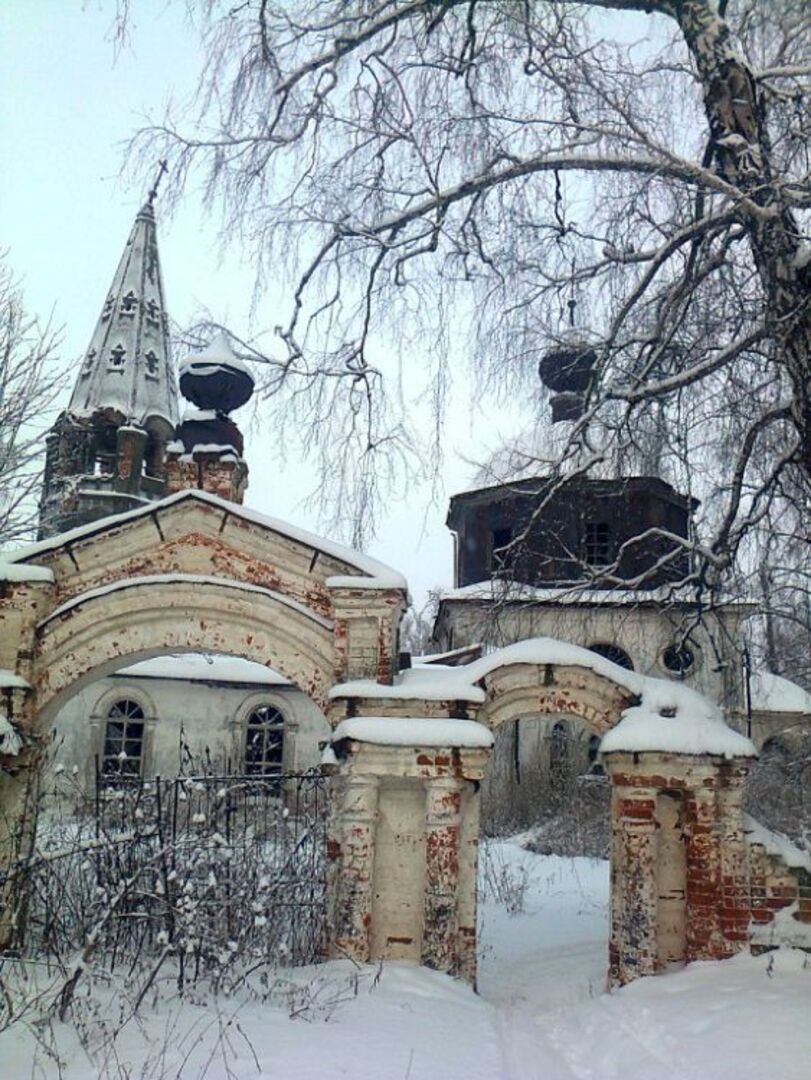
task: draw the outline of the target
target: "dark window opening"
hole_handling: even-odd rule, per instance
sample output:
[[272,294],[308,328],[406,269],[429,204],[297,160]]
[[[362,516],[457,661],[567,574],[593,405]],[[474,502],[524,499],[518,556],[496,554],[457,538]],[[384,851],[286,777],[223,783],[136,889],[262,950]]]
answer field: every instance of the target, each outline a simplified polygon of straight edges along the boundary
[[503,527],[492,530],[491,551],[491,568],[494,572],[504,568],[512,561],[512,552],[505,550],[512,541],[513,537],[513,531],[511,527]]
[[662,655],[662,661],[666,669],[673,674],[680,676],[686,675],[692,668],[695,662],[695,656],[691,649],[684,645],[674,645],[667,647]]
[[138,777],[142,775],[145,716],[142,707],[136,702],[129,699],[123,699],[114,703],[107,714],[101,772],[105,778],[128,777]]
[[589,521],[585,523],[585,560],[588,565],[601,566],[608,564],[611,560],[610,553],[610,540],[608,523]]
[[628,670],[634,670],[634,665],[629,655],[623,649],[616,645],[611,643],[596,643],[588,646],[589,651],[593,652],[622,667]]
[[284,717],[279,710],[270,705],[260,705],[253,710],[248,719],[246,733],[244,766],[246,775],[259,776],[276,776],[282,773],[283,765],[284,731]]
[[601,740],[598,735],[593,734],[589,737],[588,744],[588,771],[591,775],[600,776],[604,775],[604,771],[602,766],[598,761],[599,749]]

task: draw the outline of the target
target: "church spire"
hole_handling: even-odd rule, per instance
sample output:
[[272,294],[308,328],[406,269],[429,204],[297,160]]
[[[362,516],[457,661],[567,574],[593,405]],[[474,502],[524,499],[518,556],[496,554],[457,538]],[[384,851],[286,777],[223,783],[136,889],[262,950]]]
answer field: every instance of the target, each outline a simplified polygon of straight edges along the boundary
[[86,353],[68,409],[73,416],[86,420],[102,415],[113,424],[134,424],[169,438],[177,420],[177,390],[172,367],[164,292],[159,262],[153,202],[157,186],[157,181],[146,202],[137,215]]
[[165,298],[159,262],[153,201],[165,166],[163,162],[158,177],[136,218],[81,366],[68,408],[58,419],[46,439],[46,463],[40,511],[40,536],[46,536],[161,498],[166,489],[166,444],[173,438],[178,412],[178,393],[171,358]]

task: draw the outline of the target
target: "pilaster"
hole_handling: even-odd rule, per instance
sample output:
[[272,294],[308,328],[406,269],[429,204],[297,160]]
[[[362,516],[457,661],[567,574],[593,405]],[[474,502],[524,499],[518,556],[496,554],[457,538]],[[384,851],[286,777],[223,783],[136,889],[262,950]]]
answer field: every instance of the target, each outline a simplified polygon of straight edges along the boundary
[[456,968],[457,956],[458,911],[457,900],[459,875],[461,809],[463,781],[450,777],[436,777],[426,781],[424,927],[422,951],[422,963],[437,970],[449,972]]

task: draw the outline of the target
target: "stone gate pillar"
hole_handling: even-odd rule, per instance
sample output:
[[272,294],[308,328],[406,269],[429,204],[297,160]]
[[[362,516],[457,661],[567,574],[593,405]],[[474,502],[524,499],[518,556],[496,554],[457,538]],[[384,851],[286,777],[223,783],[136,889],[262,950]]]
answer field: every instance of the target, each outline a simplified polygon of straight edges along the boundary
[[453,777],[436,777],[426,781],[424,920],[424,929],[422,947],[422,961],[426,966],[443,971],[450,971],[456,967],[457,934],[458,926],[457,897],[459,885],[460,830],[463,780]]
[[328,839],[328,856],[331,864],[328,879],[330,918],[330,956],[347,957],[361,963],[370,960],[370,944],[369,933],[372,917],[374,850],[379,791],[379,776],[350,773],[333,777],[332,806]]
[[607,768],[612,781],[611,818],[611,856],[609,982],[613,985],[622,985],[640,976],[653,974],[656,968],[657,944],[656,831],[655,817],[656,790],[647,778],[628,770],[619,771],[612,763]]
[[390,717],[355,717],[341,721],[332,737],[336,763],[328,767],[333,776],[328,848],[329,955],[336,958],[347,955],[360,962],[391,959],[409,960],[474,981],[476,966],[476,887],[478,840],[478,790],[493,740],[489,729],[469,720]]
[[[748,766],[747,758],[667,752],[608,752],[601,757],[612,784],[611,913],[609,984],[622,985],[639,976],[665,969],[674,959],[673,911],[679,904],[682,930],[679,957],[683,962],[725,958],[737,952],[748,939],[750,898],[748,860],[743,827],[742,789]],[[662,803],[681,806],[674,823],[668,821]],[[664,865],[663,854],[673,855],[673,847],[681,845],[683,856]],[[674,871],[681,874],[682,881],[673,881]]]

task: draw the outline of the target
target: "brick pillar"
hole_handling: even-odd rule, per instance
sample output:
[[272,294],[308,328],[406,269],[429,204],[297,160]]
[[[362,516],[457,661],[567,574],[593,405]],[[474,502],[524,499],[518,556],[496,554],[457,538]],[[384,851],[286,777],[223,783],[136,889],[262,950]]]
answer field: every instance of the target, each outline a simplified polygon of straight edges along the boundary
[[422,964],[440,971],[448,972],[456,969],[457,935],[457,896],[459,869],[462,782],[456,778],[439,777],[426,780],[424,924]]
[[751,911],[749,868],[749,857],[744,830],[743,805],[743,787],[748,770],[748,762],[736,761],[722,767],[721,784],[718,793],[718,803],[721,832],[721,871],[722,893],[721,930],[729,954],[739,951],[748,940]]
[[715,784],[717,777],[687,791],[685,802],[685,825],[687,849],[687,913],[687,961],[718,959],[730,954],[721,932],[722,888],[721,877],[721,852],[719,810]]
[[373,776],[349,774],[332,778],[334,787],[329,828],[328,847],[330,870],[328,882],[330,912],[329,953],[332,958],[348,957],[358,962],[369,961],[373,895],[374,849],[380,779]]
[[457,921],[456,972],[458,976],[475,985],[477,965],[477,890],[479,845],[480,787],[479,782],[468,780],[462,798],[459,859],[460,869],[457,897]]
[[168,494],[183,490],[196,489],[207,491],[231,502],[242,504],[248,480],[248,471],[246,462],[230,454],[222,455],[218,452],[198,451],[188,453],[173,449],[167,452],[165,464],[166,488]]
[[613,777],[611,819],[612,826],[609,967],[610,985],[623,985],[640,976],[654,974],[656,967],[658,898],[656,872],[657,845],[655,815],[656,805],[656,789],[637,785],[624,776]]
[[140,428],[124,425],[117,430],[117,453],[115,486],[116,490],[125,493],[136,493],[140,490],[143,471],[145,449],[148,441],[148,435],[146,431]]

